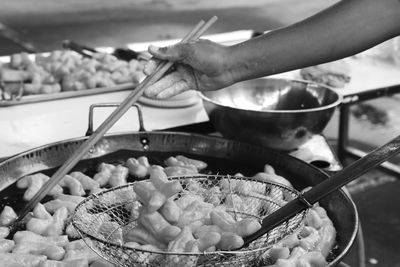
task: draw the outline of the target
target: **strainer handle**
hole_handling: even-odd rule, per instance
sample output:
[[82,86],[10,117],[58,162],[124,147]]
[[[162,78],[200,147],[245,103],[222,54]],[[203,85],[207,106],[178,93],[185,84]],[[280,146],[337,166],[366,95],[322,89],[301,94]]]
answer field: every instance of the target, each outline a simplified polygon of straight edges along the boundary
[[[88,124],[88,128],[85,134],[85,136],[89,136],[93,134],[94,130],[94,121],[93,116],[94,118],[94,110],[95,108],[104,107],[113,107],[117,108],[120,104],[121,103],[96,103],[98,104],[94,104],[90,105],[89,110]],[[140,105],[139,105],[135,103],[131,106],[136,108],[138,113],[139,129],[139,131],[146,131],[144,127],[143,118],[143,114]]]
[[341,171],[335,174],[330,178],[320,183],[290,202],[262,220],[262,228],[252,235],[245,238],[244,246],[248,246],[253,241],[257,239],[303,210],[309,208],[310,206],[331,193],[345,185],[394,156],[400,152],[400,135],[387,143],[371,152],[348,166]]

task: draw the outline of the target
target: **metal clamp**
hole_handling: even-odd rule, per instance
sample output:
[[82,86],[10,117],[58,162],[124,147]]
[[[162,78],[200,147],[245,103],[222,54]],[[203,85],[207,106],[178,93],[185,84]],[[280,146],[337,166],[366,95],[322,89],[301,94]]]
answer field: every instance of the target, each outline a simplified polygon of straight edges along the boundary
[[[88,128],[86,132],[85,136],[89,136],[94,133],[93,126],[93,116],[94,108],[103,107],[117,107],[121,104],[119,103],[99,103],[97,104],[92,104],[89,109]],[[146,131],[144,127],[142,110],[141,109],[140,105],[136,104],[134,104],[131,106],[136,108],[138,112],[139,126],[139,132],[144,132]]]
[[309,208],[311,208],[314,206],[305,198],[303,193],[300,193],[298,197],[299,200]]

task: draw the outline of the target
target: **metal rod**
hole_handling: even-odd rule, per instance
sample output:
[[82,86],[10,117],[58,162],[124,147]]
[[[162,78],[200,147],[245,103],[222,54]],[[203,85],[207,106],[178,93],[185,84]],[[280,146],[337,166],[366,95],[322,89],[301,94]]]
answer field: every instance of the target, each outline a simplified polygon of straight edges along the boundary
[[349,115],[350,117],[349,105],[345,104],[344,104],[340,106],[339,111],[339,124],[338,133],[337,154],[340,161],[344,164],[344,162],[346,155],[346,146],[348,145],[349,133]]

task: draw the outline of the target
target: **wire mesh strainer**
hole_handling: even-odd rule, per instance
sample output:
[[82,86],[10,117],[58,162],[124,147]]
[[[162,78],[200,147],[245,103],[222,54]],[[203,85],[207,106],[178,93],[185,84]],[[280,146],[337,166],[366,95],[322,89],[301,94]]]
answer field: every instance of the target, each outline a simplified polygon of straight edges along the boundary
[[[133,247],[124,242],[124,236],[132,229],[138,225],[138,220],[140,204],[133,189],[135,184],[147,181],[140,181],[113,188],[90,196],[78,205],[72,217],[72,223],[88,245],[103,258],[118,266],[238,266],[256,264],[263,253],[283,238],[297,231],[302,225],[307,209],[301,212],[273,229],[244,248],[234,251],[222,251],[191,253],[168,252],[140,247]],[[286,186],[253,178],[233,176],[213,175],[196,175],[198,176],[170,177],[169,180],[179,180],[184,190],[176,198],[182,197],[186,194],[193,194],[216,206],[224,205],[226,209],[237,221],[246,218],[255,218],[260,221],[267,216],[298,196],[299,192]]]

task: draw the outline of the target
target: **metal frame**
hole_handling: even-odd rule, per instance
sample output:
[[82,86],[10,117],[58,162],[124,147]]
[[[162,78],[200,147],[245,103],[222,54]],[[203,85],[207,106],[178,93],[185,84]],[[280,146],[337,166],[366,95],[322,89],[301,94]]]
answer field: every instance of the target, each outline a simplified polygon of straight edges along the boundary
[[[347,157],[356,158],[362,157],[368,153],[366,152],[351,146],[349,143],[349,126],[350,106],[364,101],[375,99],[380,97],[389,96],[400,93],[400,84],[398,85],[383,87],[379,88],[362,92],[351,94],[344,96],[343,103],[340,105],[339,110],[340,114],[339,115],[338,144],[337,155],[340,162],[344,163],[344,159]],[[379,168],[399,178],[400,178],[400,167],[395,164],[388,162],[384,162]]]

